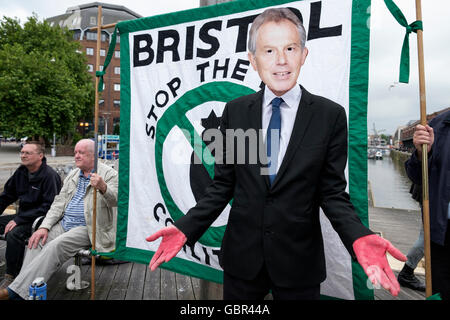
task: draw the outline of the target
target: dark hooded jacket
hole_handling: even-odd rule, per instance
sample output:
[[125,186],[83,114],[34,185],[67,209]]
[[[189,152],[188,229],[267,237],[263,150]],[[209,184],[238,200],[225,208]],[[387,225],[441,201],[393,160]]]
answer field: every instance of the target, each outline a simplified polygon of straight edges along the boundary
[[19,200],[19,207],[16,215],[14,221],[19,225],[33,222],[37,217],[45,215],[49,209],[55,197],[59,192],[61,188],[61,179],[54,169],[53,169],[46,164],[46,159],[44,156],[41,166],[34,174],[30,175],[28,169],[22,164],[8,180],[5,185],[3,191],[0,195],[0,214],[12,203]]
[[[444,245],[449,218],[448,213],[448,208],[450,200],[450,110],[439,115],[431,120],[429,125],[433,128],[435,139],[428,157],[429,195],[430,233],[431,241],[440,245]],[[421,162],[416,149],[405,163],[406,172],[410,179],[417,185],[422,186],[422,169]]]

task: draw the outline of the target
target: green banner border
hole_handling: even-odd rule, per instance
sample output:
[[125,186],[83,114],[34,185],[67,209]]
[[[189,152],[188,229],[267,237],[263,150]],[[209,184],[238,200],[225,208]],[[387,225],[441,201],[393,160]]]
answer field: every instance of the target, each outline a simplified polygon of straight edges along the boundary
[[[351,61],[349,87],[349,155],[348,159],[349,173],[349,192],[351,200],[361,220],[365,226],[369,227],[368,210],[367,179],[367,116],[368,94],[369,68],[370,34],[370,12],[371,0],[359,0],[352,3],[352,22]],[[368,288],[367,283],[367,276],[358,262],[352,259],[352,267],[354,294],[356,300],[374,300],[374,295],[373,290]]]
[[[238,0],[231,2],[167,14],[121,22],[117,25],[121,35],[121,109],[120,124],[121,154],[119,162],[120,173],[119,180],[119,193],[116,250],[112,256],[121,259],[134,261],[147,264],[153,255],[147,251],[126,247],[128,210],[129,180],[130,122],[131,97],[130,92],[130,57],[128,33],[198,20],[206,19],[293,2],[289,0]],[[368,24],[370,17],[370,0],[353,1],[352,8],[352,38],[349,99],[349,191],[353,203],[363,223],[368,226],[367,192],[360,192],[367,189],[367,161],[366,157],[367,143],[367,109],[370,31]],[[164,264],[164,268],[174,271],[179,272],[177,265],[182,265],[185,269],[184,274],[196,276],[211,281],[222,283],[222,272],[191,262],[175,258],[168,263]],[[373,291],[366,286],[367,277],[357,261],[352,261],[354,294],[356,300],[374,300]]]
[[159,15],[148,17],[127,21],[119,22],[118,26],[121,33],[127,33],[164,27],[194,21],[229,15],[246,11],[253,10],[294,2],[300,2],[304,0],[292,1],[294,0],[236,0],[230,2],[214,5],[186,10],[173,13]]

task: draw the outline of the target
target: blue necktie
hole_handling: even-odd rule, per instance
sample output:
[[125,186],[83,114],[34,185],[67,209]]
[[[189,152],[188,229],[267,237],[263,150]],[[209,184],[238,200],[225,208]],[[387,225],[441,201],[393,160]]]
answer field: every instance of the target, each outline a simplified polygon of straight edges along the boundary
[[268,126],[266,142],[267,148],[267,154],[269,162],[268,164],[270,185],[275,179],[277,170],[279,149],[280,141],[281,125],[281,121],[280,106],[283,101],[282,98],[277,97],[272,100],[272,115]]

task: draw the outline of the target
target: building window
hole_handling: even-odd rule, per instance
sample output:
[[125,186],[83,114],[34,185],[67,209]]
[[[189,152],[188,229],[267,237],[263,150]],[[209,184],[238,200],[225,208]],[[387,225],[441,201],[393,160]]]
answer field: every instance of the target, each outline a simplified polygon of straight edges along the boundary
[[94,49],[92,48],[88,48],[90,47],[86,48],[86,54],[88,55],[92,55],[90,56],[94,55]]
[[90,17],[90,24],[92,25],[96,25],[96,17]]
[[102,100],[99,100],[99,105],[100,107],[104,107],[104,99],[100,99]]
[[102,65],[99,66],[99,71],[103,71],[104,66]]
[[120,58],[120,51],[116,50],[115,53],[115,58]]
[[114,73],[116,74],[120,74],[120,67],[114,67]]
[[120,84],[115,83],[114,86],[114,91],[120,91]]
[[120,108],[120,100],[114,100],[113,105],[114,103],[114,107]]
[[97,40],[97,33],[93,32],[86,32],[86,39],[89,40]]
[[100,56],[102,56],[102,57],[106,55],[106,50],[104,49],[100,49]]
[[80,40],[81,38],[81,30],[78,30],[74,31],[73,35],[73,39],[76,40]]
[[[86,40],[97,40],[97,33],[95,32],[86,32]],[[101,33],[101,41],[105,42],[108,38],[109,40],[109,35],[105,33]]]
[[94,66],[92,64],[88,64],[88,72],[93,72],[94,70]]

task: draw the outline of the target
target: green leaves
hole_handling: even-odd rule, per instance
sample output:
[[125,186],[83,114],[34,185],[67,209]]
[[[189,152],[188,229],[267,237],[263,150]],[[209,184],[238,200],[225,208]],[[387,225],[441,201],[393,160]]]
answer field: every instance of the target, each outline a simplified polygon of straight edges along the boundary
[[94,87],[91,77],[86,68],[86,58],[84,54],[77,53],[81,46],[73,40],[72,33],[66,29],[58,27],[52,27],[46,22],[39,22],[36,16],[32,16],[22,27],[17,20],[5,17],[0,22],[0,123],[3,130],[13,133],[16,137],[25,136],[40,136],[48,139],[52,138],[54,132],[59,136],[67,136],[74,132],[77,123],[80,118],[89,118],[92,114],[92,107],[94,103]]

